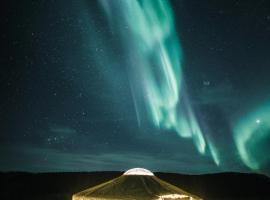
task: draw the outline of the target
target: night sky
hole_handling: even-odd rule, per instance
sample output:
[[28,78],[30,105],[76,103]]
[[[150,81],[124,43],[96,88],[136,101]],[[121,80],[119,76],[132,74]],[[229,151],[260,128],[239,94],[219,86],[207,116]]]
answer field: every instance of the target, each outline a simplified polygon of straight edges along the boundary
[[194,0],[135,0],[131,1],[111,0],[56,0],[20,1],[10,0],[1,5],[1,61],[0,86],[1,90],[0,107],[0,171],[84,171],[125,170],[135,167],[143,167],[153,171],[173,172],[195,174],[229,171],[246,172],[255,172],[270,175],[270,4],[268,0],[208,0],[204,1]]

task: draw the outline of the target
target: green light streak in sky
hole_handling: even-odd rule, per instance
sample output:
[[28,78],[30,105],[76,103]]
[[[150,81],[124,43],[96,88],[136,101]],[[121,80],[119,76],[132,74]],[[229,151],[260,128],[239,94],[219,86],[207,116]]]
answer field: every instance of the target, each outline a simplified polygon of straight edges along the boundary
[[265,163],[270,161],[270,156],[268,155],[270,148],[266,141],[269,141],[270,137],[270,102],[268,102],[247,115],[238,122],[234,129],[235,135],[234,139],[241,159],[245,165],[254,170],[258,170]]
[[[184,120],[184,117],[179,118],[179,105],[182,81],[182,72],[181,68],[182,54],[180,45],[174,25],[173,12],[169,5],[168,1],[160,0],[151,1],[147,0],[143,0],[139,1],[126,1],[126,18],[135,40],[137,44],[136,47],[141,54],[140,63],[140,75],[142,77],[145,102],[152,117],[152,120],[155,125],[160,128],[174,130],[181,136],[183,127],[186,131],[186,135],[193,138],[195,144],[200,153],[204,153],[206,145],[202,133],[194,115],[189,105],[185,104],[187,111],[184,116],[189,119]],[[153,58],[155,62],[151,62]]]
[[[182,51],[174,23],[173,11],[170,6],[168,0],[114,0],[112,1],[100,0],[107,15],[111,26],[116,29],[121,29],[122,36],[126,45],[126,48],[130,55],[131,60],[130,64],[135,72],[130,81],[134,103],[137,115],[138,123],[140,125],[142,112],[138,112],[140,107],[146,108],[148,112],[150,119],[156,127],[165,130],[174,130],[180,137],[192,139],[197,149],[202,154],[206,153],[207,141],[204,137],[193,110],[183,89],[183,77],[181,64],[183,59]],[[213,145],[208,147],[215,163],[219,165],[219,160],[218,155]],[[117,17],[119,21],[118,25],[115,24]],[[143,106],[137,102],[144,102]],[[139,88],[137,90],[132,88]]]
[[217,163],[215,164],[219,166],[220,164],[220,160],[219,156],[217,152],[218,152],[214,144],[208,140],[208,144],[210,152],[214,160],[215,163]]

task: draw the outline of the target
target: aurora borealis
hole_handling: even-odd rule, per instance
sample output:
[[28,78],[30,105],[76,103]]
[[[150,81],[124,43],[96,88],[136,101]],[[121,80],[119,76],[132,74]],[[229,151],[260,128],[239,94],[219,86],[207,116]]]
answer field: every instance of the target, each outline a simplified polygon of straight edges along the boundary
[[[173,13],[168,1],[158,1],[101,1],[104,7],[109,19],[113,16],[117,16],[114,12],[113,8],[118,7],[117,12],[123,14],[118,17],[114,17],[121,23],[126,23],[121,20],[126,19],[127,26],[132,27],[128,33],[128,38],[125,38],[125,45],[130,57],[136,60],[136,63],[128,63],[132,67],[130,75],[130,82],[132,90],[134,93],[134,104],[136,107],[138,119],[142,118],[141,114],[148,112],[152,122],[157,128],[164,129],[173,130],[177,132],[179,136],[187,138],[192,138],[199,152],[203,154],[205,151],[205,141],[199,126],[190,105],[183,99],[187,98],[182,89],[183,80],[182,73],[182,52],[181,48],[174,25]],[[142,105],[136,102],[143,102],[146,108],[145,110],[141,109]],[[183,101],[182,105],[179,104]]]
[[[266,104],[261,106],[255,110],[249,113],[241,119],[235,127],[234,132],[235,130],[235,142],[240,156],[242,160],[246,165],[252,169],[257,170],[266,162],[269,162],[269,155],[267,155],[267,151],[269,150],[270,124],[270,103],[266,101]],[[258,148],[264,150],[266,154],[261,155],[261,151],[258,152]]]
[[164,171],[186,173],[207,173],[227,171],[254,172],[270,175],[270,157],[267,153],[270,149],[270,82],[268,77],[270,60],[268,55],[270,51],[270,4],[265,1],[258,2],[235,0],[214,2],[152,0],[98,0],[94,1],[80,0],[73,0],[68,4],[63,0],[55,1],[44,1],[7,4],[2,22],[5,30],[1,38],[6,48],[1,66],[4,66],[1,78],[4,96],[1,100],[1,152],[0,170],[53,171],[78,171],[123,170],[134,167],[143,167],[155,171]]

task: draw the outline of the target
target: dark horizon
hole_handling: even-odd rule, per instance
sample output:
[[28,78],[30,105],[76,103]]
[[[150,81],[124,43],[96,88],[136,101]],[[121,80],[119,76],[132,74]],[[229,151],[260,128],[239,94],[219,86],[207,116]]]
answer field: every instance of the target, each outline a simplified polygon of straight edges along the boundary
[[[122,175],[125,171],[0,171],[0,173],[5,174],[17,174],[15,173],[22,174],[74,174],[72,173],[79,174],[86,174],[105,173],[114,173]],[[165,174],[174,175],[172,174],[187,176],[213,176],[218,175],[216,176],[223,175],[230,175],[235,174],[235,175],[239,174],[246,175],[254,175],[263,176],[269,178],[270,178],[270,176],[267,174],[258,173],[254,172],[240,172],[232,171],[214,172],[193,174],[174,172],[173,172],[154,171],[153,170],[154,175],[159,174]]]

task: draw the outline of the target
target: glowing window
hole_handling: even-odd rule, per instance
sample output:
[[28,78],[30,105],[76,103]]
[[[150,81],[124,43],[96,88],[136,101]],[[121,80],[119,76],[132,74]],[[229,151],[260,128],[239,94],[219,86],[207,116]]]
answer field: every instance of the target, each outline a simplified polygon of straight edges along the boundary
[[134,168],[132,169],[131,169],[125,172],[124,175],[141,175],[150,176],[154,176],[154,174],[150,171],[146,169],[142,168]]
[[189,198],[189,200],[192,200],[193,198],[186,195],[178,194],[167,194],[169,195],[165,195],[159,196],[160,197],[156,200],[160,200],[173,199],[184,199]]

